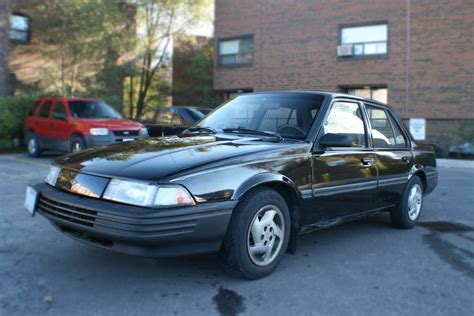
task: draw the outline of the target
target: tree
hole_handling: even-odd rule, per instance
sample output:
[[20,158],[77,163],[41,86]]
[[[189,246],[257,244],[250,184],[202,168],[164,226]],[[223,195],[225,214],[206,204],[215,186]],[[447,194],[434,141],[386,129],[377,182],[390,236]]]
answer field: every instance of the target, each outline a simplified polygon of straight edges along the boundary
[[112,61],[115,64],[126,49],[133,45],[134,30],[130,31],[130,18],[127,14],[129,9],[123,1],[109,0],[46,0],[36,2],[35,7],[32,11],[32,18],[35,22],[37,31],[35,41],[39,51],[43,56],[55,62],[45,72],[43,78],[61,94],[69,96],[92,87],[96,82],[96,74]]
[[2,0],[0,3],[0,96],[5,96],[10,94],[10,74],[8,65],[8,61],[10,49],[10,43],[9,26],[11,10],[11,0]]
[[173,62],[173,83],[172,88],[173,104],[178,105],[191,105],[208,107],[212,107],[218,104],[223,100],[213,91],[213,69],[214,47],[214,42],[211,38],[191,36],[174,37]]
[[169,67],[170,59],[169,49],[172,35],[178,33],[195,25],[203,19],[207,18],[208,9],[212,4],[212,0],[135,0],[138,12],[137,16],[138,26],[138,51],[135,65],[137,66],[137,76],[130,78],[128,96],[130,104],[129,106],[131,117],[140,118],[146,108],[152,86],[156,84],[155,79],[160,73],[160,69]]

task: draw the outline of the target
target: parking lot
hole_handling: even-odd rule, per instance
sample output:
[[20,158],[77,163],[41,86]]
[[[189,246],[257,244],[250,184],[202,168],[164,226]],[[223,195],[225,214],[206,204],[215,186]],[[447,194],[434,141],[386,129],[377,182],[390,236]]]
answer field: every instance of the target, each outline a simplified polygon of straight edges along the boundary
[[0,314],[96,315],[153,314],[257,315],[344,314],[386,314],[425,315],[429,314],[474,315],[474,168],[440,167],[440,183],[435,192],[426,198],[419,226],[409,231],[391,228],[387,213],[300,237],[296,254],[286,256],[278,269],[267,278],[254,281],[241,280],[229,275],[222,270],[215,255],[194,257],[155,259],[134,257],[110,252],[78,243],[54,230],[42,216],[31,217],[23,208],[24,191],[27,185],[43,181],[54,155],[32,160],[23,154],[0,155]]

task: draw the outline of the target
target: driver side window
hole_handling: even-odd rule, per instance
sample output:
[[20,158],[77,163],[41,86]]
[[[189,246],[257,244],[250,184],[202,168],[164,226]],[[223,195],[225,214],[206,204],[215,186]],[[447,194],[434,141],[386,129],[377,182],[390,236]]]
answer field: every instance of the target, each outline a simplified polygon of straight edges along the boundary
[[349,102],[335,102],[332,107],[326,120],[323,126],[323,135],[331,133],[334,134],[350,135],[352,139],[352,147],[366,147],[366,132],[361,110],[358,104]]

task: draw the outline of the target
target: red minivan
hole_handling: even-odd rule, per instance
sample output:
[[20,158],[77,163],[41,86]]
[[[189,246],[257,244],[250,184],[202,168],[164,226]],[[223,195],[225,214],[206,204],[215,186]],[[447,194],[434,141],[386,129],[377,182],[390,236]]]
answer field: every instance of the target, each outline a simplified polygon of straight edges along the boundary
[[79,151],[85,148],[107,145],[114,143],[148,137],[147,129],[141,124],[131,120],[123,118],[118,112],[101,100],[85,98],[72,98],[56,97],[35,99],[24,120],[25,132],[25,137],[28,147],[29,154],[34,157],[39,156],[44,149],[48,149],[66,152],[72,152]]

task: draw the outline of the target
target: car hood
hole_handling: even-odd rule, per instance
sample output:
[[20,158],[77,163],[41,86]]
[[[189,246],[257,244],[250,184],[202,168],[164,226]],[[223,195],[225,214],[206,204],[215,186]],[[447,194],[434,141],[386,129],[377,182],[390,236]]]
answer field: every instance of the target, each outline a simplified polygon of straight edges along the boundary
[[230,138],[204,135],[198,136],[181,135],[175,136],[143,139],[131,142],[119,143],[109,146],[92,149],[87,149],[81,152],[60,157],[54,163],[65,168],[86,173],[111,177],[156,181],[186,170],[193,169],[208,163],[218,163],[225,165],[227,159],[249,154],[282,149],[295,144],[294,142],[284,142],[278,143],[262,141],[254,137],[244,137]]
[[92,128],[106,128],[114,130],[134,129],[138,129],[143,127],[143,125],[139,123],[132,120],[126,119],[78,119],[79,122],[87,125]]

